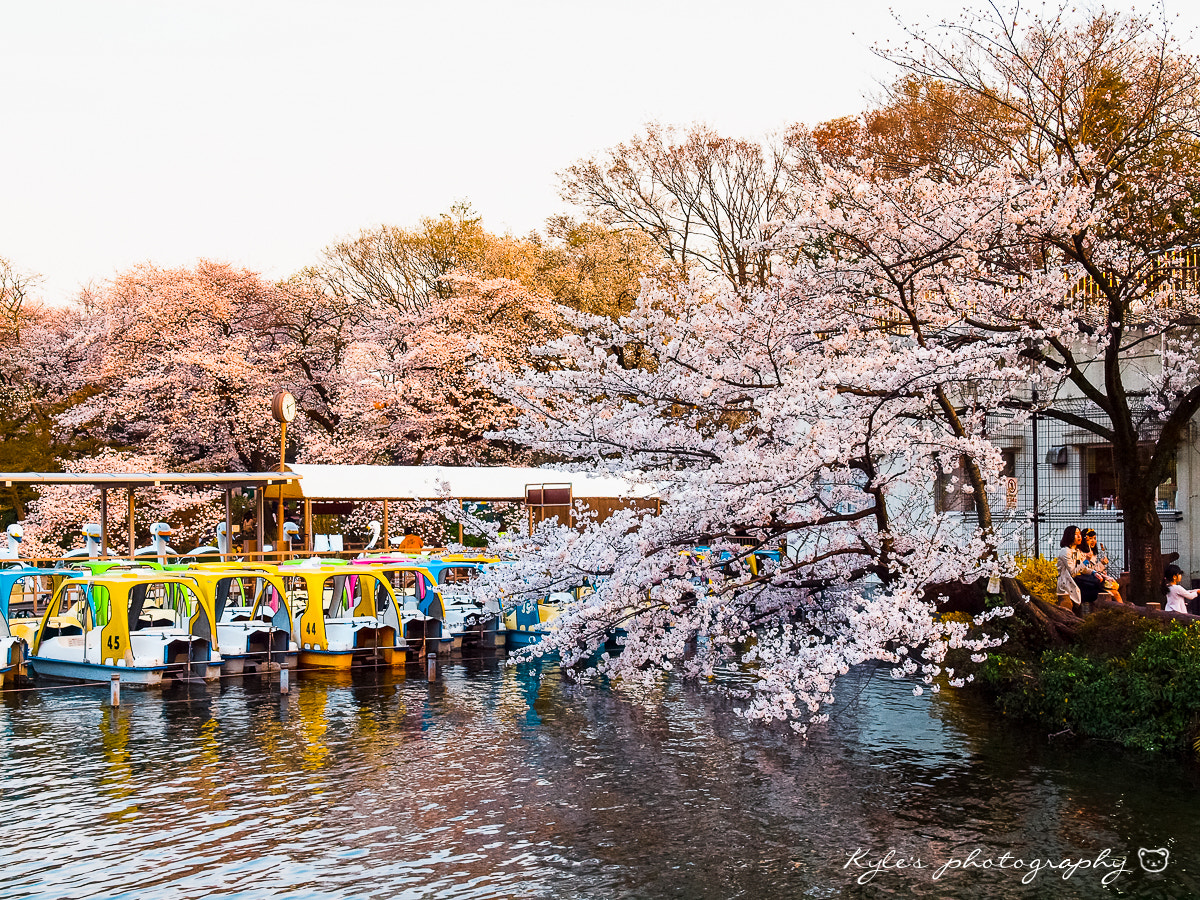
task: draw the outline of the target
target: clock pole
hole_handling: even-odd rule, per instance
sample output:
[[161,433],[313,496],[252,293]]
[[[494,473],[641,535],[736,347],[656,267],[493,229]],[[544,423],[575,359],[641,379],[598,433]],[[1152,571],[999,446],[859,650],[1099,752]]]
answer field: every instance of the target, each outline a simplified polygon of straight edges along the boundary
[[[284,517],[283,482],[279,486],[279,499],[277,517],[277,540],[275,545],[276,561],[280,562],[284,559],[280,554],[282,550],[284,537]],[[279,465],[279,471],[283,473],[285,465],[286,437],[288,423],[285,419],[281,424],[281,447]]]
[[[286,436],[288,423],[295,417],[297,406],[294,396],[286,391],[279,391],[272,399],[272,417],[281,424],[281,445],[278,469],[281,473],[285,470]],[[279,494],[277,518],[277,539],[275,547],[276,554],[282,553],[282,547],[284,540],[284,515],[283,482],[279,487]],[[281,561],[283,556],[277,556]]]

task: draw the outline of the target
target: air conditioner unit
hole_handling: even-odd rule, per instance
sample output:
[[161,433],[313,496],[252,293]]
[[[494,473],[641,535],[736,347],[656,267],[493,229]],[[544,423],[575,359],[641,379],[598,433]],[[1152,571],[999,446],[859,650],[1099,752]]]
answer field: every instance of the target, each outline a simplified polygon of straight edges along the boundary
[[1045,459],[1046,463],[1058,468],[1066,467],[1068,463],[1068,448],[1065,446],[1051,446],[1047,452]]

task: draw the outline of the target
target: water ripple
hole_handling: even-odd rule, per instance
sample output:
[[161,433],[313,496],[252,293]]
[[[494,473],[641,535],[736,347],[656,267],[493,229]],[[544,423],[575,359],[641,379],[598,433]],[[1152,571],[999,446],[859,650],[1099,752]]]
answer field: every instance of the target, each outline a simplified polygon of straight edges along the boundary
[[1078,873],[1067,883],[1048,872],[1028,887],[1009,871],[956,872],[934,882],[928,870],[884,871],[862,886],[847,860],[857,849],[938,863],[979,850],[1058,859],[1108,849],[1136,855],[1137,847],[1171,847],[1171,867],[1165,875],[1122,874],[1122,896],[1195,896],[1198,856],[1175,837],[1190,834],[1192,799],[1200,782],[1194,767],[1133,760],[1096,747],[1057,748],[1011,728],[965,697],[916,698],[888,679],[870,679],[829,728],[803,743],[790,733],[739,721],[723,701],[671,682],[632,697],[564,680],[551,668],[542,680],[495,664],[447,665],[437,681],[384,676],[300,678],[286,698],[254,678],[159,692],[126,692],[120,709],[108,709],[103,688],[5,695],[0,707],[0,840],[6,849],[0,900],[251,898],[353,898],[868,897],[902,894],[937,897],[1110,896],[1095,874]]

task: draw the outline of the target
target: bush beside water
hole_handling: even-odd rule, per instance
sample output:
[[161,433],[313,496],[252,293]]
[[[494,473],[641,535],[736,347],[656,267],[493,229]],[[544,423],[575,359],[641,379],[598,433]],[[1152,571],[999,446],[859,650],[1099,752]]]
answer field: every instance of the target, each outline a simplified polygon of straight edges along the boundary
[[1036,655],[1007,652],[1006,645],[996,649],[982,666],[976,681],[994,695],[1005,714],[1033,720],[1054,734],[1065,731],[1142,750],[1179,752],[1195,745],[1200,729],[1200,627],[1169,622],[1157,622],[1114,609],[1094,613],[1081,628],[1076,644],[1068,648],[1047,649]]

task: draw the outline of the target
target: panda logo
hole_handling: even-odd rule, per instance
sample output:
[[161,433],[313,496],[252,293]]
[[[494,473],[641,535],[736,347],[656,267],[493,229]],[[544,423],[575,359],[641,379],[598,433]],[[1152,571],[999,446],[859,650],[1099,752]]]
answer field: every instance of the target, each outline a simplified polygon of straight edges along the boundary
[[1139,848],[1138,853],[1139,861],[1142,867],[1146,872],[1157,873],[1164,871],[1167,866],[1169,857],[1169,848],[1163,848],[1151,850],[1143,848]]

